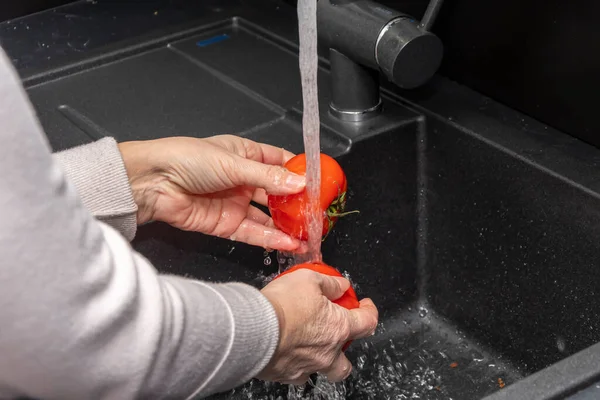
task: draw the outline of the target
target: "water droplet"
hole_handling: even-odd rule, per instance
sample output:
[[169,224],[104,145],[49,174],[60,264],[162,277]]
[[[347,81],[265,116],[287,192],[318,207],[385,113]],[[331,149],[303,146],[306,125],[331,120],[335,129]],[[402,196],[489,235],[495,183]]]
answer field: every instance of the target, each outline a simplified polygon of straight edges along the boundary
[[427,309],[423,308],[420,308],[419,313],[419,317],[423,318],[427,316],[428,312]]
[[557,347],[560,352],[565,352],[566,348],[566,344],[564,338],[563,338],[559,336],[557,339]]
[[272,261],[270,257],[266,257],[264,260],[264,265],[267,266],[271,265]]

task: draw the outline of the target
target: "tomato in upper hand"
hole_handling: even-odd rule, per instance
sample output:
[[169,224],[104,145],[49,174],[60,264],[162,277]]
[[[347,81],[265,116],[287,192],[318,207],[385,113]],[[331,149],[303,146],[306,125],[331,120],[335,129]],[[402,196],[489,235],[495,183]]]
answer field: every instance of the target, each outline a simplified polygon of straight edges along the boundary
[[[335,268],[323,263],[311,263],[306,263],[297,265],[292,267],[278,275],[273,280],[300,269],[309,269],[322,274],[337,277],[343,277],[343,275]],[[360,306],[357,296],[352,286],[350,286],[348,290],[338,299],[332,302],[348,309],[354,309]],[[345,343],[342,349],[344,351],[349,347],[352,341]]]
[[[336,160],[330,156],[320,153],[321,172],[320,209],[323,213],[323,225],[322,238],[326,237],[332,229],[339,217],[346,215],[344,211],[346,203],[347,182],[345,174]],[[304,241],[308,240],[308,229],[305,214],[306,206],[309,200],[306,189],[298,194],[280,196],[268,195],[268,207],[275,226],[280,230],[293,237]],[[284,166],[289,171],[301,175],[306,175],[306,154],[299,154],[288,161]]]

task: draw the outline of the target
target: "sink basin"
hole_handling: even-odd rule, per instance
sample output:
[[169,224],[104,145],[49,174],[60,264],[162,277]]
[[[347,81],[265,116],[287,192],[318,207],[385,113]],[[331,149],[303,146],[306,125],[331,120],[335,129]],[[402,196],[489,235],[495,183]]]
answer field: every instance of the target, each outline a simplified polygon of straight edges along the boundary
[[[408,398],[415,393],[426,399],[480,399],[599,341],[600,335],[596,312],[598,273],[591,264],[598,247],[600,220],[598,198],[480,138],[433,119],[426,123],[418,122],[354,143],[348,153],[337,157],[349,177],[349,209],[360,209],[361,214],[341,219],[323,247],[324,260],[345,270],[356,284],[359,296],[371,296],[380,309],[381,326],[374,338],[354,343],[348,352],[356,373],[336,390],[350,398]],[[265,255],[261,249],[182,232],[160,225],[141,228],[135,246],[165,271],[218,281],[241,280],[261,288],[268,276],[277,272],[277,254]],[[288,387],[253,382],[238,390],[215,398],[248,398],[249,392],[261,399],[287,395]],[[321,390],[332,390],[319,384]]]
[[[379,307],[381,325],[375,337],[354,343],[348,353],[356,369],[352,377],[336,390],[350,398],[411,398],[415,393],[426,399],[481,399],[598,342],[600,334],[595,308],[599,275],[591,264],[599,245],[600,214],[597,197],[479,137],[434,119],[413,123],[354,143],[348,153],[337,156],[349,179],[349,209],[360,209],[360,214],[341,219],[323,246],[324,260],[345,270],[356,285],[359,296],[370,296]],[[134,245],[164,271],[217,281],[241,280],[259,287],[278,270],[277,255],[244,245],[183,232],[157,224],[142,228]],[[248,398],[250,392],[259,398],[285,398],[289,387],[254,382],[218,398]],[[333,390],[320,383],[319,390]]]
[[[600,253],[600,183],[595,176],[600,152],[441,78],[423,90],[404,94],[385,85],[384,114],[363,124],[341,123],[328,115],[328,66],[324,60],[319,76],[323,151],[339,159],[349,179],[348,208],[361,211],[340,220],[323,246],[324,260],[348,273],[361,297],[370,296],[380,309],[380,325],[374,337],[353,343],[348,352],[355,372],[344,384],[329,385],[322,381],[300,393],[294,388],[255,381],[213,399],[275,399],[295,398],[406,399],[559,399],[600,377],[600,317],[600,271],[594,263]],[[232,133],[302,152],[301,121],[302,107],[292,13],[259,5],[246,9],[234,8],[235,16],[221,9],[217,17],[208,14],[192,29],[117,49],[60,69],[26,77],[27,88],[55,150],[111,135],[122,141],[174,135],[208,136],[223,133]],[[141,227],[133,244],[163,272],[212,281],[243,281],[261,288],[278,269],[277,254],[234,242],[181,231],[155,222]]]

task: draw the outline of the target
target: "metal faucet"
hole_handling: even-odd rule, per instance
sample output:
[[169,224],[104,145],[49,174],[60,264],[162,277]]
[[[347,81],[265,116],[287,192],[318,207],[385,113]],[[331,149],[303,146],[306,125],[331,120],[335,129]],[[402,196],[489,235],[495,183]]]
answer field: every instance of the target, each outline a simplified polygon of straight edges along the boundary
[[401,88],[410,89],[423,85],[434,75],[440,66],[443,54],[443,46],[441,40],[429,31],[436,18],[443,0],[431,0],[421,23],[410,16],[368,0],[318,0],[317,17],[319,39],[330,48],[331,86],[332,99],[330,105],[330,113],[341,120],[359,122],[375,116],[382,110],[379,85],[379,72],[383,73],[389,80]]

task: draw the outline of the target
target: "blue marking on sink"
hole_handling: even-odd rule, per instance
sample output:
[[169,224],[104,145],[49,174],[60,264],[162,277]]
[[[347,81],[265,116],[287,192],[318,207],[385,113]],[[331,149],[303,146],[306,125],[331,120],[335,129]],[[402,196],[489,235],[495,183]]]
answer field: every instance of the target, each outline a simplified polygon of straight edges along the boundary
[[225,40],[229,38],[229,35],[225,34],[220,35],[216,36],[200,41],[199,41],[195,44],[199,47],[205,47]]

